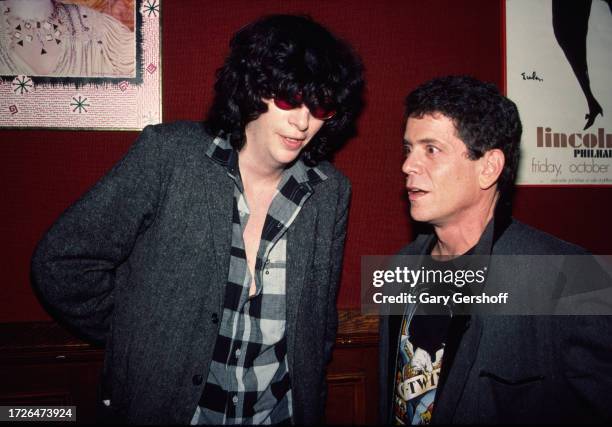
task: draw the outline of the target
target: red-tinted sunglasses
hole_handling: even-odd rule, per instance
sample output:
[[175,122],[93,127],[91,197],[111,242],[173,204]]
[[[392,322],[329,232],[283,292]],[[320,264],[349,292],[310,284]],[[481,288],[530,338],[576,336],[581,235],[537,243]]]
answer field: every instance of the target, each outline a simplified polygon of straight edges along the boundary
[[[302,105],[302,98],[301,94],[298,94],[291,100],[284,99],[277,96],[273,97],[274,104],[280,109],[285,110],[290,110],[298,108]],[[336,114],[336,110],[332,108],[327,108],[319,105],[316,109],[309,109],[311,115],[317,119],[322,120],[327,120],[332,118]]]

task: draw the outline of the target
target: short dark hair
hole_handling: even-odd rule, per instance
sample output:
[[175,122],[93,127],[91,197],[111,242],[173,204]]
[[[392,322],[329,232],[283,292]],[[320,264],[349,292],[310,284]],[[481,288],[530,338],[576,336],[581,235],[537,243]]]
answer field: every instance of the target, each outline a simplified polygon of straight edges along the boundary
[[518,164],[522,127],[517,107],[514,102],[502,95],[495,85],[483,82],[468,76],[448,76],[431,80],[419,86],[405,98],[405,119],[440,113],[453,121],[459,137],[467,146],[469,159],[476,160],[492,149],[500,149],[505,155],[505,164],[497,184],[500,197],[505,203],[510,203]]
[[359,58],[347,44],[334,36],[326,29],[307,16],[283,15],[269,15],[240,29],[231,39],[230,52],[223,65],[217,72],[214,98],[207,120],[207,128],[213,134],[225,134],[234,148],[239,151],[245,144],[245,125],[267,111],[267,106],[261,99],[272,99],[275,95],[294,100],[299,93],[305,104],[311,110],[321,105],[331,106],[337,111],[333,118],[325,121],[324,125],[303,150],[302,157],[306,163],[313,165],[327,156],[353,134],[355,119],[362,107],[363,67]]

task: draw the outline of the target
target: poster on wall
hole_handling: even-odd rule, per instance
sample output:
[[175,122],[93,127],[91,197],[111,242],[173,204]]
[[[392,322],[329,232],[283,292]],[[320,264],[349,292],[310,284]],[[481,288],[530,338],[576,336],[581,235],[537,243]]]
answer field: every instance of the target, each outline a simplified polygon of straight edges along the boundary
[[161,0],[0,0],[0,128],[42,128],[108,130],[140,130],[147,125],[162,122],[161,93],[161,31],[160,22]]
[[517,185],[612,185],[612,49],[612,2],[608,0],[506,0],[505,8],[506,46],[506,94],[518,105],[523,125],[523,135]]

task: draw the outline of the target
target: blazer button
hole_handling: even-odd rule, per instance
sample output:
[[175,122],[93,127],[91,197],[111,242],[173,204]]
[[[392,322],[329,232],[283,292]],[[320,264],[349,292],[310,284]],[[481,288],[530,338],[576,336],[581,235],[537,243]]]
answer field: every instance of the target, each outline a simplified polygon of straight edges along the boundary
[[202,384],[203,380],[203,376],[201,375],[194,375],[192,379],[193,385],[195,385],[197,386]]
[[214,324],[217,324],[219,320],[218,315],[217,313],[212,313],[211,319]]

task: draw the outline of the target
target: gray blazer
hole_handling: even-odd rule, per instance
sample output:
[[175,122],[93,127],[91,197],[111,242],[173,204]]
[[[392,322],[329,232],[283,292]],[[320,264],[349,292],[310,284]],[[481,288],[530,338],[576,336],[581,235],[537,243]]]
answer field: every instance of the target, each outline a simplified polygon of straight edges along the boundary
[[[572,423],[599,422],[612,419],[612,318],[608,316],[542,316],[472,315],[469,321],[460,326],[463,330],[457,332],[454,347],[455,357],[450,365],[443,359],[441,377],[445,378],[443,385],[439,384],[431,420],[433,424],[520,423]],[[586,254],[585,250],[518,222],[497,217],[487,228],[475,250],[475,255],[559,255]],[[392,422],[393,390],[400,324],[403,316],[382,316],[380,324],[380,423],[387,424]],[[498,288],[510,278],[516,279],[511,283],[523,283],[529,293],[553,289],[558,278],[546,273],[539,259],[525,262],[524,257],[519,265],[509,257],[504,257],[504,263],[490,264],[485,287],[490,294],[505,290]],[[433,242],[433,235],[421,235],[399,253],[405,255],[424,255]]]
[[[43,302],[55,317],[85,337],[105,344],[104,388],[111,401],[111,411],[124,421],[155,424],[189,423],[205,384],[222,313],[224,290],[229,267],[232,219],[233,182],[224,168],[205,155],[211,141],[202,124],[181,122],[147,127],[123,159],[89,191],[60,217],[39,243],[32,260],[32,281]],[[346,230],[350,185],[347,179],[326,161],[318,166],[329,178],[313,186],[314,191],[287,233],[287,353],[292,386],[294,423],[315,424],[323,414],[326,390],[325,367],[330,358],[337,327],[336,299]]]

